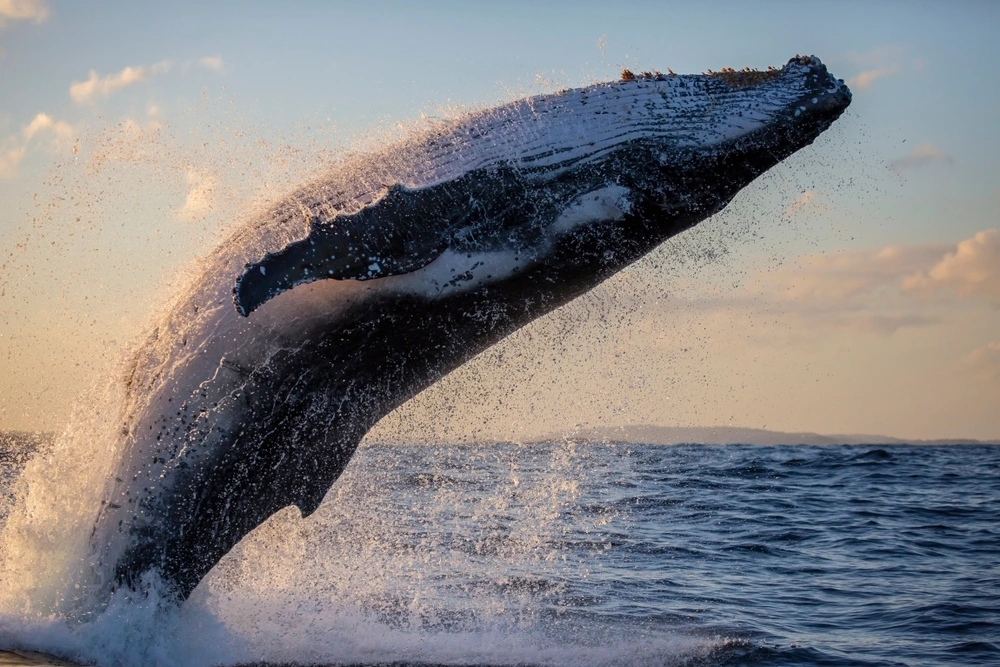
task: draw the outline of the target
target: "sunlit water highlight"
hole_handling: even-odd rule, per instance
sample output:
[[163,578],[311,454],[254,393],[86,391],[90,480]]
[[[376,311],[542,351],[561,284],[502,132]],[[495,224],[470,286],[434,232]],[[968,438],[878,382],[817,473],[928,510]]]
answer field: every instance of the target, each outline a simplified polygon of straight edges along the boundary
[[[204,665],[260,662],[309,664],[778,665],[992,665],[1000,661],[1000,567],[995,556],[1000,552],[1000,446],[917,447],[726,447],[552,443],[520,446],[371,446],[362,448],[316,514],[304,521],[293,508],[280,513],[241,543],[206,579],[180,613],[165,615],[143,601],[117,601],[100,619],[71,628],[55,617],[0,616],[0,645],[26,647],[106,664]],[[8,493],[24,457],[1,456],[3,490]]]

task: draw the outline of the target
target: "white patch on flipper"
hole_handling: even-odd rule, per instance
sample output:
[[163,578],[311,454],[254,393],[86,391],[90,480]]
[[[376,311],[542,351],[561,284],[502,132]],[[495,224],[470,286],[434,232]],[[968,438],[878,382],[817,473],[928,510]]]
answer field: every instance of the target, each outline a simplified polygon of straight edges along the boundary
[[447,250],[432,262],[418,270],[402,275],[387,277],[376,281],[379,289],[388,289],[403,293],[418,294],[431,298],[475,289],[485,284],[501,281],[515,275],[532,263],[535,253],[546,252],[555,235],[562,234],[580,226],[596,222],[621,220],[630,209],[629,189],[618,184],[589,192],[574,199],[553,223],[550,229],[551,234],[541,247],[533,250],[511,250],[477,253],[464,253]]
[[589,192],[574,199],[553,223],[552,231],[559,234],[567,232],[579,226],[601,221],[621,221],[631,208],[631,203],[628,198],[630,189],[616,185]]
[[530,263],[531,257],[522,251],[503,251],[469,254],[447,250],[432,262],[420,269],[406,274],[388,277],[377,281],[379,289],[388,289],[403,293],[417,294],[429,297],[435,297],[475,289],[484,284],[506,279],[522,270]]

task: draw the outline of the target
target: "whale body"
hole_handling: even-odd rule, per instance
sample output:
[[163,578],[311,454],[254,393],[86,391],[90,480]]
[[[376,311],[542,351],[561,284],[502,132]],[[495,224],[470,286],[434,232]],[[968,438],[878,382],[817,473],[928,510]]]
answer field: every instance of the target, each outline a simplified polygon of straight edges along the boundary
[[334,168],[328,176],[298,190],[243,227],[206,258],[196,286],[174,304],[135,355],[126,382],[122,458],[107,487],[91,539],[97,586],[108,592],[123,586],[140,591],[156,583],[173,599],[183,602],[213,565],[244,536],[278,510],[295,504],[304,517],[314,512],[368,430],[384,415],[511,332],[587,291],[679,233],[721,210],[739,190],[778,162],[812,142],[850,105],[851,93],[816,57],[796,57],[780,69],[683,76],[623,72],[622,80],[512,102],[427,129],[424,135]]

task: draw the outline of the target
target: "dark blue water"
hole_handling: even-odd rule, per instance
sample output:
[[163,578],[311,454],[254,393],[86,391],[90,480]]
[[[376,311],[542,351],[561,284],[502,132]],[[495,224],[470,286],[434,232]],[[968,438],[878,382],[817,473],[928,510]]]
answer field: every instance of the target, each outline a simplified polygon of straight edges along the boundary
[[[491,625],[513,633],[532,628],[533,651],[463,655],[461,645],[443,654],[386,651],[368,659],[328,652],[322,662],[401,662],[463,664],[575,664],[592,648],[596,654],[610,646],[593,664],[694,665],[1000,665],[1000,446],[828,446],[824,447],[670,446],[562,443],[553,445],[466,447],[364,447],[311,523],[304,522],[306,549],[298,558],[327,563],[327,576],[286,594],[303,604],[350,604],[377,623],[423,634],[429,644]],[[274,567],[244,554],[239,577],[225,561],[212,586],[228,591],[251,585],[255,564]],[[364,581],[383,571],[391,584],[350,590],[332,569],[352,561],[350,581]],[[297,660],[294,654],[260,651],[265,660]],[[554,653],[538,648],[538,636],[551,638]],[[693,641],[691,651],[663,637]],[[315,624],[317,611],[301,611],[301,618]]]

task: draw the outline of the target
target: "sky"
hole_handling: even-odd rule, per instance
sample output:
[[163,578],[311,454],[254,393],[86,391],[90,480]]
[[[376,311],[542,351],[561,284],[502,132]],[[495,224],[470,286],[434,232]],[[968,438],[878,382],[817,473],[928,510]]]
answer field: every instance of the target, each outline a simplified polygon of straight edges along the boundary
[[744,190],[727,209],[569,306],[517,333],[386,418],[382,432],[449,438],[525,438],[583,427],[640,424],[747,427],[827,433],[868,433],[910,438],[1000,438],[1000,76],[1000,5],[991,2],[683,3],[511,2],[67,3],[44,0],[0,0],[0,429],[61,430],[80,396],[114,380],[114,368],[190,270],[192,261],[218,244],[232,227],[351,151],[368,151],[438,117],[617,77],[622,68],[690,73],[726,67],[781,65],[799,52],[818,55],[855,92],[852,106],[827,134]]

